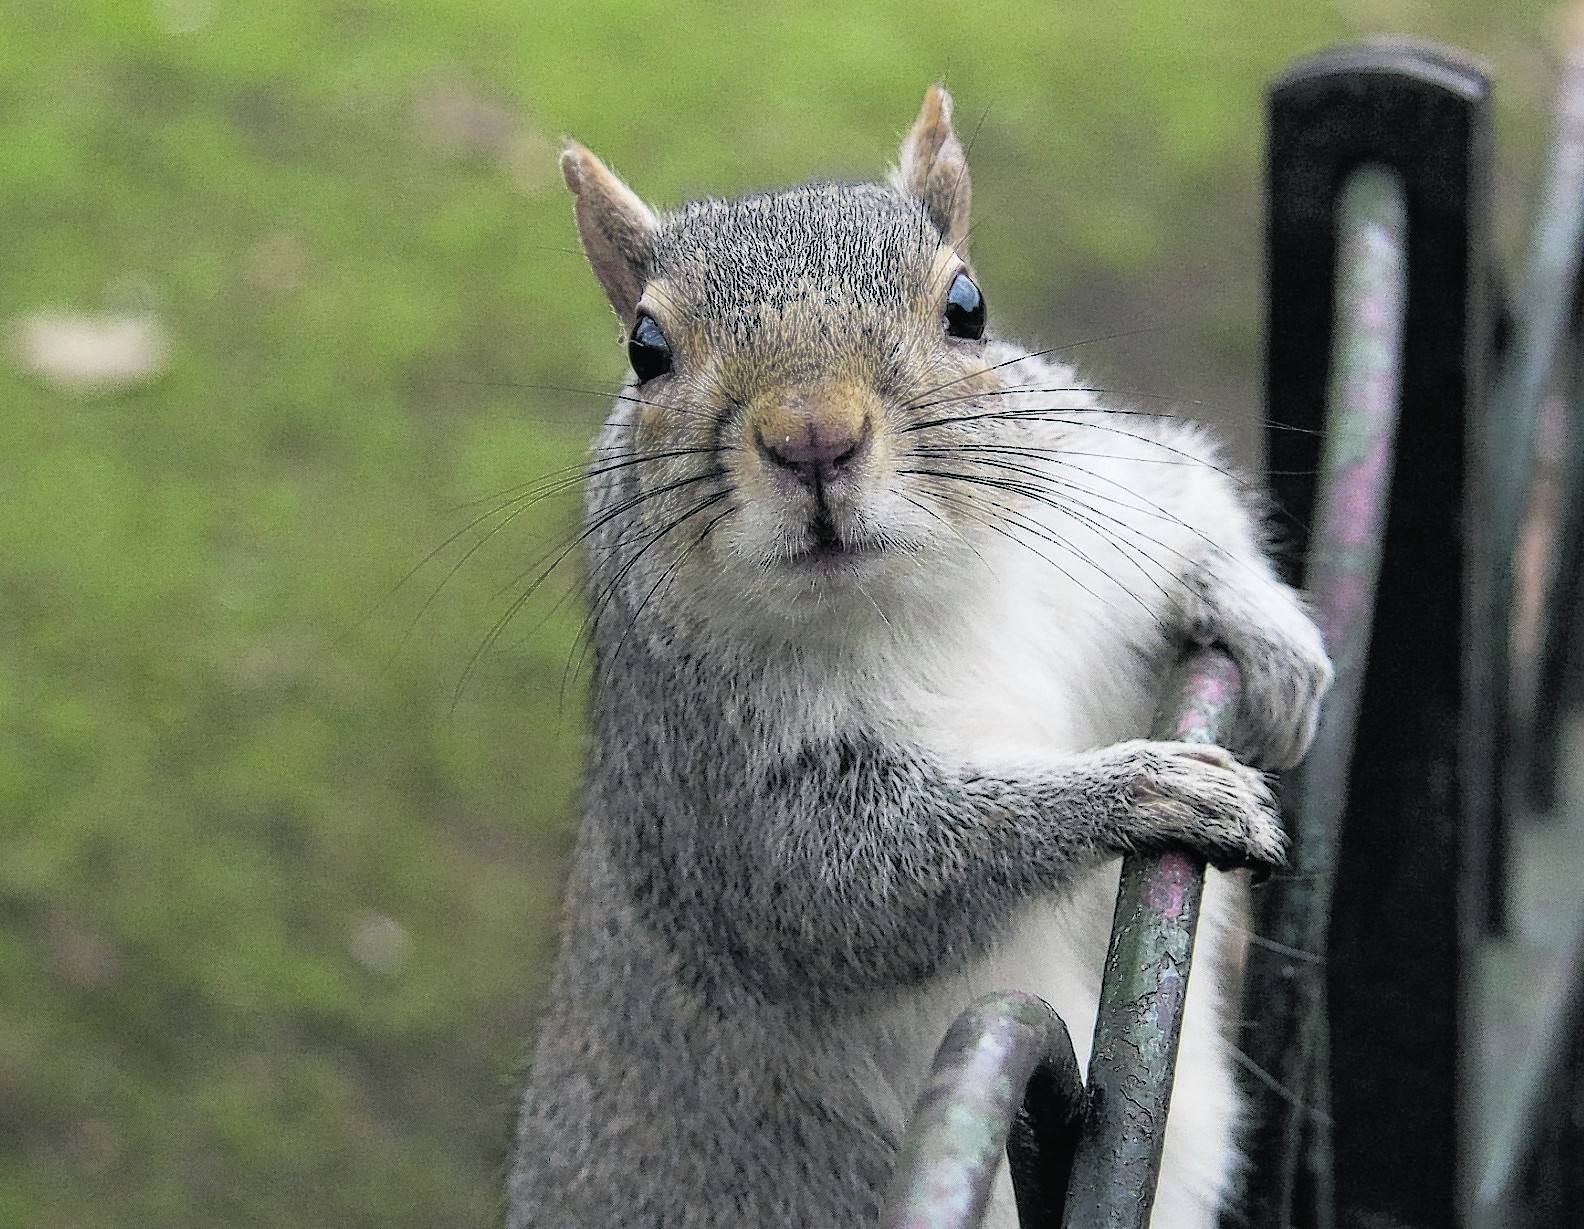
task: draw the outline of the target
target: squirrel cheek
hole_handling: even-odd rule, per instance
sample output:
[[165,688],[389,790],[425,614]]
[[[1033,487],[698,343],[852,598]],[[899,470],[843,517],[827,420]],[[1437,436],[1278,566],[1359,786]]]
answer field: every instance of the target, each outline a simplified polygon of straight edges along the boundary
[[641,441],[649,442],[664,438],[666,412],[665,407],[654,403],[647,402],[639,406],[637,426]]

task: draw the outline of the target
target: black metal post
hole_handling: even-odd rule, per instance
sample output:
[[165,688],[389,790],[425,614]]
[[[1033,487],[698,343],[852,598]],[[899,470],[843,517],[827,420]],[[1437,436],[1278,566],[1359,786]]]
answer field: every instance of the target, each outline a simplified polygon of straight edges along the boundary
[[[1327,970],[1333,1197],[1338,1222],[1440,1227],[1459,1223],[1462,954],[1484,922],[1482,853],[1489,824],[1498,699],[1488,629],[1492,575],[1491,497],[1480,468],[1484,350],[1490,339],[1484,290],[1488,86],[1482,67],[1444,48],[1383,43],[1325,53],[1297,64],[1271,91],[1268,181],[1269,309],[1267,356],[1269,454],[1284,538],[1294,546],[1290,576],[1308,545],[1332,350],[1337,198],[1348,174],[1366,162],[1388,167],[1400,180],[1408,213],[1408,280],[1397,460],[1332,905]],[[1290,1171],[1286,1097],[1253,1085],[1259,1111],[1248,1203],[1254,1225],[1317,1224],[1314,1191],[1288,1214],[1281,1200]],[[1244,1016],[1258,1022],[1300,977],[1303,958],[1255,948]],[[1290,878],[1261,890],[1258,912],[1266,920],[1290,915],[1308,880]],[[1263,1068],[1275,1067],[1293,1039],[1255,1025],[1242,1044]],[[1285,1091],[1302,1102],[1320,1101],[1307,1087]]]

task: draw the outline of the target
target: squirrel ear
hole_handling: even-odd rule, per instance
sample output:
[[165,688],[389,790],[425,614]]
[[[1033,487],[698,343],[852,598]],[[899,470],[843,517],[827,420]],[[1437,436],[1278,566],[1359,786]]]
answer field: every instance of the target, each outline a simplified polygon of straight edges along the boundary
[[575,217],[583,248],[611,304],[626,327],[632,324],[650,267],[658,221],[650,208],[585,147],[569,138],[564,145],[559,164],[566,182],[575,197]]
[[902,142],[898,166],[890,178],[896,189],[921,201],[946,242],[959,249],[966,247],[971,199],[971,187],[965,153],[951,125],[953,99],[938,83],[927,90],[919,115]]

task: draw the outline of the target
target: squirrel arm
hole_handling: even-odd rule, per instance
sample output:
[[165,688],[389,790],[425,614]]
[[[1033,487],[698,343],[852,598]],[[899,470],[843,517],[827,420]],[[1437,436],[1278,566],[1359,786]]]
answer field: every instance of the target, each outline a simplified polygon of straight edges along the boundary
[[1241,683],[1239,712],[1226,744],[1243,761],[1273,771],[1291,767],[1302,758],[1314,736],[1321,701],[1332,680],[1332,669],[1319,631],[1308,615],[1298,595],[1278,578],[1263,554],[1252,548],[1209,551],[1188,578],[1185,606],[1188,636],[1199,643],[1222,643],[1239,666]]
[[1283,842],[1262,779],[1216,747],[1132,741],[1035,769],[1001,775],[950,769],[923,753],[909,753],[860,738],[808,746],[795,758],[740,786],[688,841],[690,857],[671,860],[669,872],[648,861],[683,899],[672,902],[705,930],[703,950],[724,955],[739,976],[765,998],[836,996],[913,983],[960,967],[985,950],[1012,910],[1035,893],[1059,889],[1075,872],[1131,849],[1183,844],[1223,865],[1280,862]]
[[1261,537],[1258,496],[1225,466],[1213,441],[1199,427],[1171,419],[1101,414],[1085,416],[1073,429],[1058,472],[1078,503],[1089,499],[1105,512],[1090,511],[1110,527],[1105,536],[1127,545],[1134,557],[1160,566],[1159,585],[1169,598],[1173,638],[1224,646],[1240,667],[1241,709],[1228,734],[1227,746],[1246,762],[1266,770],[1290,767],[1301,758],[1313,736],[1320,703],[1333,674],[1321,636],[1295,592],[1276,575]]

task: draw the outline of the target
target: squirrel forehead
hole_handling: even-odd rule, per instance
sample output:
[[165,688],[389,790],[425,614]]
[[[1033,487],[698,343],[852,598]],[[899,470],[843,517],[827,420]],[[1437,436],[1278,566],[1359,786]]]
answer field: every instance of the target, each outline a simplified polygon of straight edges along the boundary
[[652,273],[674,292],[680,291],[694,308],[708,304],[709,313],[789,308],[822,296],[831,307],[891,307],[920,293],[937,267],[942,238],[921,206],[880,185],[813,184],[734,200],[697,200],[665,218],[655,245]]

